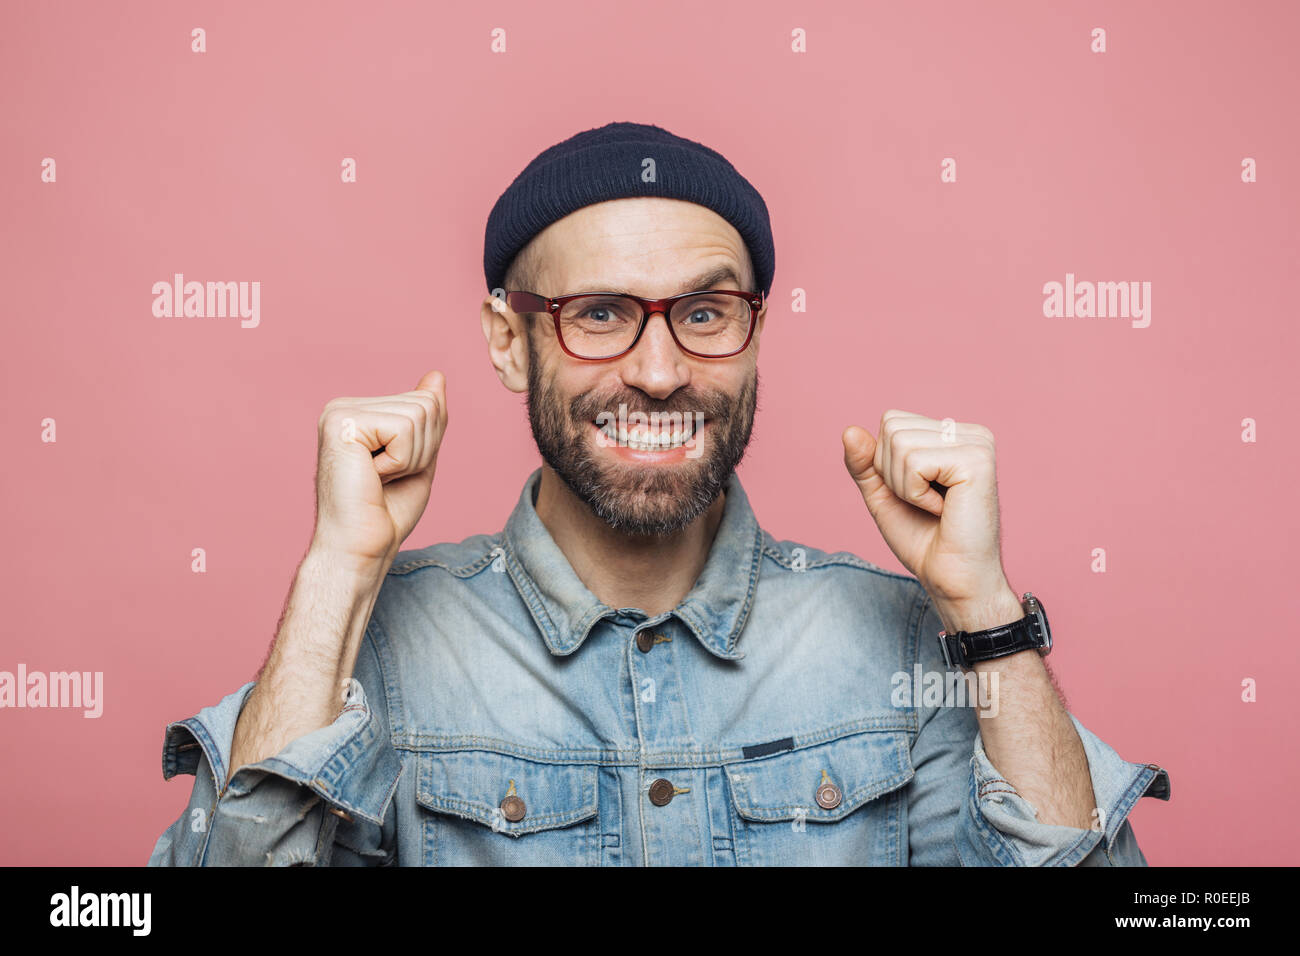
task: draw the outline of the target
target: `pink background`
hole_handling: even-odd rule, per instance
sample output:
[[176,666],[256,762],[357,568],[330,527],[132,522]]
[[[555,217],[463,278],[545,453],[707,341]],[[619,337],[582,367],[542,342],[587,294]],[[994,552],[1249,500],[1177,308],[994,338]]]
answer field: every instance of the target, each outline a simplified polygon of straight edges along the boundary
[[[430,507],[406,548],[500,529],[537,457],[521,402],[491,373],[479,327],[483,225],[496,196],[536,153],[573,133],[619,119],[654,123],[720,150],[768,201],[778,252],[756,436],[741,474],[761,522],[774,534],[899,569],[842,467],[839,433],[850,422],[876,430],[886,407],[989,425],[998,437],[1005,562],[1013,587],[1043,596],[1059,643],[1051,658],[1075,715],[1128,758],[1168,768],[1173,801],[1141,800],[1131,819],[1152,864],[1298,863],[1295,668],[1296,429],[1297,85],[1294,53],[1300,10],[1292,3],[689,3],[610,3],[7,4],[0,18],[0,267],[7,310],[3,348],[0,669],[104,671],[105,711],[0,710],[0,863],[140,864],[186,803],[193,778],[161,779],[162,730],[253,678],[311,530],[316,416],[329,397],[405,391],[430,367],[447,372],[451,418]],[[261,321],[154,318],[151,285],[177,272],[199,281],[261,281]],[[1152,321],[1044,318],[1042,286],[1070,272],[1082,280],[1152,282]],[[342,158],[357,158],[359,182],[340,183]],[[1109,52],[1089,52],[1094,26],[1107,28]],[[1242,418],[1258,420],[1258,444],[1240,441]],[[207,29],[207,53],[189,51],[193,26]],[[956,158],[958,182],[940,183],[939,163]],[[1107,549],[1108,573],[1090,571],[1092,548]],[[791,29],[806,29],[808,53],[790,52]],[[57,444],[39,441],[44,417],[57,419]],[[489,52],[494,27],[506,29],[508,53]],[[1240,181],[1245,156],[1258,160],[1259,182]],[[207,574],[189,570],[194,547],[207,549]],[[45,156],[57,160],[57,184],[39,180]],[[807,290],[809,312],[791,313],[792,290]],[[1258,680],[1258,702],[1241,702],[1242,679]]]

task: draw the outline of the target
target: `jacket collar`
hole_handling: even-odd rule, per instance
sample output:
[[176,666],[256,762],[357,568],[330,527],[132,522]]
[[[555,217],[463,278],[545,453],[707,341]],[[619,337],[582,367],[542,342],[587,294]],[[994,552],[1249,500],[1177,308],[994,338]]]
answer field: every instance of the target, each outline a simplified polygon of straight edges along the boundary
[[735,648],[754,600],[762,551],[762,533],[738,477],[733,473],[726,486],[724,511],[703,570],[693,588],[675,610],[652,619],[636,608],[614,609],[603,603],[583,584],[535,511],[533,497],[541,475],[540,467],[530,475],[501,535],[506,566],[552,654],[565,657],[578,649],[598,621],[612,616],[632,625],[644,621],[655,623],[675,615],[709,651],[720,658],[732,660],[745,656]]

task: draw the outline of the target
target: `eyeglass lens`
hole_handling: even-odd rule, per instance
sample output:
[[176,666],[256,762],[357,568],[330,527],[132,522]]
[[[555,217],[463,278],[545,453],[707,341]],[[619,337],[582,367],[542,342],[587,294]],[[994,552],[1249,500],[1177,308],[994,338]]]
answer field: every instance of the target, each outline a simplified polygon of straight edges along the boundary
[[[559,314],[559,325],[562,341],[568,350],[585,358],[611,357],[627,350],[635,337],[642,318],[641,306],[630,298],[612,295],[591,295],[577,298],[565,304]],[[701,293],[680,299],[673,303],[667,318],[677,339],[683,347],[698,354],[721,356],[734,352],[742,346],[748,336],[752,310],[748,301],[738,296]]]

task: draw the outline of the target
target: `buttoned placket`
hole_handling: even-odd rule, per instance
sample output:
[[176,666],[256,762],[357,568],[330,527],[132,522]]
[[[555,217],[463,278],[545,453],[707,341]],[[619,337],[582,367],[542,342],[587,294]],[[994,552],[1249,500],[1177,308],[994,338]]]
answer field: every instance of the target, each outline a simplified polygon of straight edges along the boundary
[[737,477],[729,481],[723,517],[705,565],[693,589],[675,610],[651,618],[636,608],[614,609],[602,603],[582,584],[534,510],[532,489],[540,474],[536,472],[525,487],[503,537],[504,564],[532,616],[551,655],[573,655],[596,634],[612,628],[623,649],[630,724],[624,729],[637,740],[638,765],[602,768],[601,798],[606,818],[617,820],[618,833],[601,828],[602,858],[607,862],[639,862],[648,865],[706,865],[714,860],[720,843],[729,855],[730,838],[726,821],[712,820],[703,794],[721,787],[722,771],[697,759],[701,743],[694,739],[689,703],[690,668],[701,666],[701,655],[736,661],[745,656],[735,645],[753,602],[762,550],[762,534]]

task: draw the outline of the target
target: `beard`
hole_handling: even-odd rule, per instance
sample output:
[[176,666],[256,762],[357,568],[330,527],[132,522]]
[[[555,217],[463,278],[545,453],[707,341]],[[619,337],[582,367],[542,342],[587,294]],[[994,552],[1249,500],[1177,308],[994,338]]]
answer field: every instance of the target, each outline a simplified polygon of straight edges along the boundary
[[[636,389],[605,394],[581,393],[565,403],[550,381],[544,381],[530,330],[527,336],[529,356],[527,406],[532,434],[542,457],[578,498],[612,529],[633,536],[666,536],[680,531],[706,511],[721,494],[749,445],[757,404],[758,378],[757,368],[737,396],[691,388],[680,389],[669,399],[657,400]],[[591,449],[591,436],[598,416],[618,409],[624,403],[630,416],[633,411],[664,414],[677,411],[685,422],[695,421],[694,413],[702,413],[708,424],[708,434],[694,438],[706,446],[699,457],[671,465],[641,465],[597,460]]]

